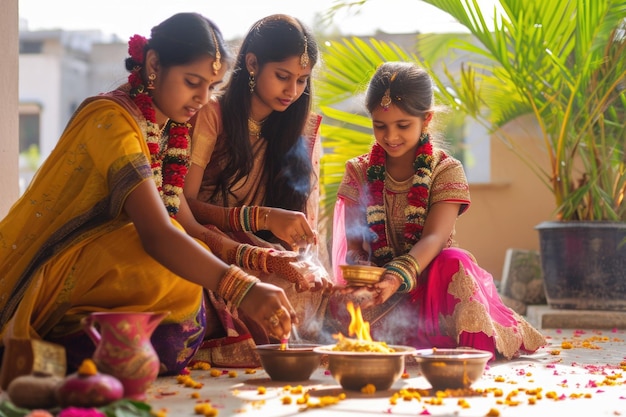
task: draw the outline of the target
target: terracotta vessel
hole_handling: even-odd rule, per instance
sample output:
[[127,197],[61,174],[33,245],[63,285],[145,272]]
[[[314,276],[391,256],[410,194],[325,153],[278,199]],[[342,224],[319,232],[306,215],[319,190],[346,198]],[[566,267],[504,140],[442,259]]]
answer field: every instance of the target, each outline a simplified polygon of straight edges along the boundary
[[170,312],[155,313],[147,312],[96,312],[86,317],[82,321],[83,328],[96,345],[93,359],[100,372],[111,375],[119,379],[124,388],[124,397],[137,400],[144,400],[146,391],[158,376],[160,365],[159,359],[150,340],[151,335],[157,326]]

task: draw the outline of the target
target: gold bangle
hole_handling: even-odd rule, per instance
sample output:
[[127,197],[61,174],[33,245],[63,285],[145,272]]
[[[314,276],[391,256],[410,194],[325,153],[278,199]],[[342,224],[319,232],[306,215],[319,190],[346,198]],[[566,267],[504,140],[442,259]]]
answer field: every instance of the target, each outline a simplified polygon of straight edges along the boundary
[[270,230],[267,227],[268,217],[271,211],[271,208],[268,208],[264,216],[264,226],[263,224],[264,230]]
[[416,276],[419,276],[421,272],[421,269],[419,263],[415,257],[408,253],[403,256],[415,269],[416,271]]

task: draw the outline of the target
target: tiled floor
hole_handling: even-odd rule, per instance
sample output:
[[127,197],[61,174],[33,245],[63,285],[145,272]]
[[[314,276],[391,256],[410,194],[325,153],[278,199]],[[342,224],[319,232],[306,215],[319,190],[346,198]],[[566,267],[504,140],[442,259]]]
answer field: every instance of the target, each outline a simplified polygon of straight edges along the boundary
[[[391,403],[391,397],[401,389],[427,390],[430,386],[420,374],[417,365],[411,360],[407,361],[408,378],[401,379],[389,390],[372,394],[344,391],[322,367],[314,373],[310,380],[289,385],[271,381],[261,368],[250,374],[244,369],[223,369],[221,375],[214,378],[209,370],[194,370],[191,375],[194,380],[203,384],[199,390],[178,384],[175,377],[159,378],[148,393],[148,401],[156,411],[162,410],[167,416],[195,416],[194,409],[197,404],[207,402],[222,416],[244,415],[249,416],[297,416],[306,408],[305,416],[357,416],[380,415],[417,416],[421,415],[442,416],[488,416],[525,417],[582,415],[595,416],[626,416],[626,330],[599,330],[549,329],[544,331],[550,345],[533,354],[511,361],[501,361],[491,364],[482,377],[472,388],[483,393],[479,395],[463,395],[444,398],[439,402],[431,395],[423,395],[420,399],[399,399],[395,405]],[[319,407],[325,400],[337,398],[343,391],[347,396],[335,404]],[[304,400],[306,392],[309,400]]]

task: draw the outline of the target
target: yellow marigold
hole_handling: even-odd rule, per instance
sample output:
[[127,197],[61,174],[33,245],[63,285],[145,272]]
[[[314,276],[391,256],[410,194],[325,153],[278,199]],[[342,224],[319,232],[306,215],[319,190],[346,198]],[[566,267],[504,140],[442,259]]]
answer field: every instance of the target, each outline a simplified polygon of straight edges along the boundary
[[500,416],[500,413],[498,409],[492,408],[491,408],[486,415],[486,417],[496,417]]
[[222,372],[220,370],[216,369],[212,369],[210,372],[210,376],[214,377],[218,377],[222,375]]
[[288,405],[292,403],[292,398],[289,396],[283,396],[281,400],[283,405]]
[[192,370],[207,370],[211,369],[211,364],[205,361],[196,361],[191,367]]
[[82,376],[92,376],[97,374],[98,372],[96,364],[90,359],[84,359],[81,364],[78,370],[78,374]]
[[232,370],[228,372],[228,376],[231,378],[234,378],[238,376],[236,375],[238,375],[236,371]]
[[376,391],[376,387],[372,384],[367,384],[361,388],[361,392],[365,394],[374,394]]
[[298,385],[294,387],[291,387],[290,389],[290,393],[293,394],[299,394],[303,393],[303,387],[302,385]]
[[257,389],[258,394],[262,395],[266,393],[267,392],[266,387],[262,386],[259,386]]

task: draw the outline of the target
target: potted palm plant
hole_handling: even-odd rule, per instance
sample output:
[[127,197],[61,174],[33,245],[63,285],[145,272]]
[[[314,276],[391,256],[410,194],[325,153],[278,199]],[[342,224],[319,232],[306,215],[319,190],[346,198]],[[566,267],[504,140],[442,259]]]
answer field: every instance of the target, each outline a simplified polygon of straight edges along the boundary
[[[407,56],[429,70],[439,89],[440,99],[489,128],[493,135],[505,141],[550,190],[555,202],[554,218],[538,225],[543,274],[548,302],[552,307],[561,308],[626,310],[626,159],[626,0],[545,2],[541,0],[499,0],[499,12],[493,22],[488,22],[474,0],[422,0],[449,14],[469,30],[471,37],[418,35],[414,54]],[[347,59],[345,53],[329,47],[325,54],[326,69],[318,90],[321,94],[320,105],[331,105],[330,96],[341,97],[335,90],[347,73],[361,83],[355,75],[337,68],[347,68],[337,61]],[[530,117],[539,133],[543,154],[528,153],[525,143],[507,133],[505,127],[521,117]],[[458,70],[448,69],[441,57],[457,52],[471,53]],[[353,119],[334,109],[321,107],[327,118],[345,122]],[[390,51],[389,45],[369,47],[381,59],[388,59],[381,52]]]

